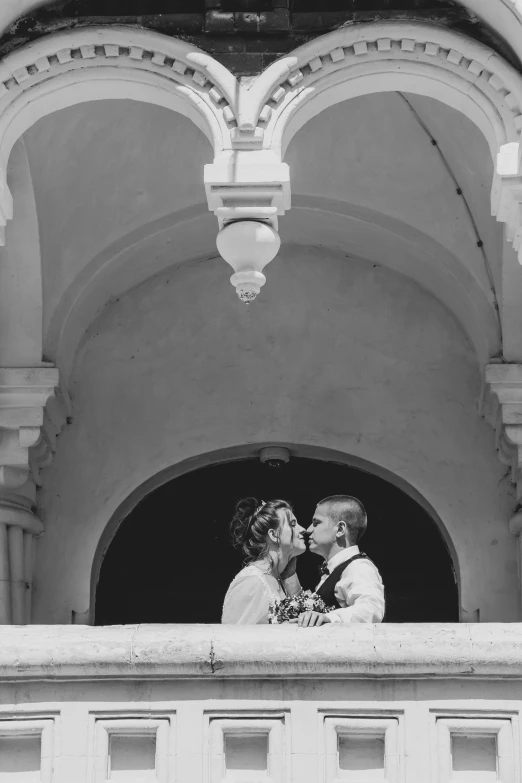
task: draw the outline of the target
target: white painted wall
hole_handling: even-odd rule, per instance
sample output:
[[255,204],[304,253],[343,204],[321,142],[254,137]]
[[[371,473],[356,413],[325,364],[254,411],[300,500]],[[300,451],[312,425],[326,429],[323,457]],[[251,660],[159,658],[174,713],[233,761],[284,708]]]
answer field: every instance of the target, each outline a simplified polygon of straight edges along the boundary
[[[493,271],[498,276],[501,261],[502,227],[491,215],[490,195],[493,176],[493,166],[487,142],[475,125],[467,117],[442,103],[426,97],[393,92],[366,95],[332,106],[308,122],[291,141],[285,157],[292,174],[292,193],[331,198],[362,206],[396,219],[436,240],[459,260],[485,289],[489,287],[486,269],[463,198],[457,194],[455,184],[448,171],[455,176],[473,213]],[[437,140],[438,147],[433,146],[429,134]]]
[[226,447],[277,442],[329,448],[359,457],[390,470],[417,489],[440,515],[451,537],[459,559],[464,618],[480,608],[481,621],[514,621],[519,619],[516,545],[505,524],[513,509],[512,488],[495,453],[494,434],[477,413],[481,374],[471,346],[453,317],[434,298],[406,278],[374,264],[347,259],[344,253],[286,245],[271,266],[268,281],[256,303],[248,307],[238,301],[218,258],[183,264],[146,282],[106,308],[83,339],[72,380],[73,421],[60,436],[54,464],[46,471],[40,502],[47,533],[38,541],[34,599],[34,622],[69,623],[72,611],[83,613],[88,609],[92,562],[99,539],[112,514],[131,492],[158,472],[191,458]]

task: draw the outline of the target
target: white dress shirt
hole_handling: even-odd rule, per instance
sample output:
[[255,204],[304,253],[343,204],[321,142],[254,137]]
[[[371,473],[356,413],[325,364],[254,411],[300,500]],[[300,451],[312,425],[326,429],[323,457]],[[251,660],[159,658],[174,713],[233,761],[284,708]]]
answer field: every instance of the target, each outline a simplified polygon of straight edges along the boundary
[[[343,573],[335,588],[335,596],[341,608],[335,610],[328,614],[332,623],[377,623],[382,621],[385,609],[384,586],[378,570],[370,560],[361,557],[348,565]],[[355,556],[360,551],[358,546],[352,546],[344,549],[336,554],[328,561],[327,565],[330,575],[337,566]],[[324,573],[316,589],[325,582],[329,575]]]

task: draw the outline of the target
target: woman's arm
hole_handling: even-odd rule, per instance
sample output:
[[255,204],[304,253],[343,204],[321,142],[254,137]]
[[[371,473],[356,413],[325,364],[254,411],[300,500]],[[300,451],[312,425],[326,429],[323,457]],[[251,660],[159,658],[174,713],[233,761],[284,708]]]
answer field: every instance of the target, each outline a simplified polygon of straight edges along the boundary
[[236,581],[229,590],[225,598],[222,617],[222,624],[260,624],[268,622],[269,595],[266,588],[260,578],[250,574]]

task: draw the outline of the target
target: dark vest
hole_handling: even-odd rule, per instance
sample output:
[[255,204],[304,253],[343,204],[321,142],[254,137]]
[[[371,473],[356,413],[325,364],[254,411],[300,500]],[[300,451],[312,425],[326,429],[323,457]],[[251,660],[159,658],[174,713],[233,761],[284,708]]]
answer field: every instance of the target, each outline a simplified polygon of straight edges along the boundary
[[360,552],[337,566],[329,575],[319,588],[316,590],[316,594],[321,597],[327,607],[341,608],[335,595],[335,589],[337,584],[340,580],[346,568],[354,561],[360,559],[369,559],[366,554]]

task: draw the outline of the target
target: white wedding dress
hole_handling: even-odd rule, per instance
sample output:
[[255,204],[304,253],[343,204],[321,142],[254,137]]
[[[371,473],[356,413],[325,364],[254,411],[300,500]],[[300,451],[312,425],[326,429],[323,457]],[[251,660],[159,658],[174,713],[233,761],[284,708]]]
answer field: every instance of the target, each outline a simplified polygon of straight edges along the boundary
[[280,581],[254,564],[250,564],[241,570],[236,576],[229,587],[224,600],[222,618],[222,624],[267,624],[270,600],[286,598],[286,594]]

